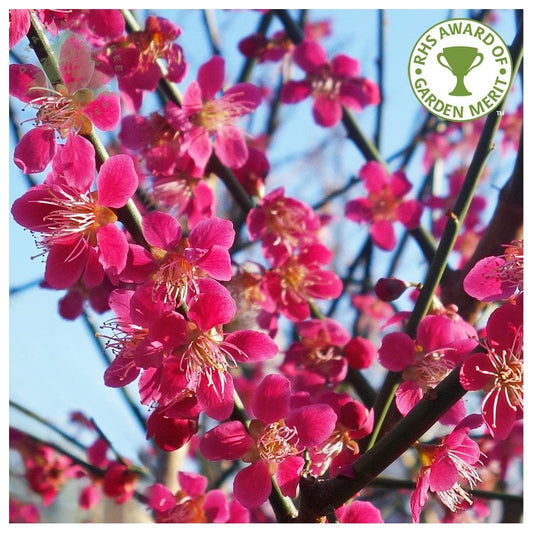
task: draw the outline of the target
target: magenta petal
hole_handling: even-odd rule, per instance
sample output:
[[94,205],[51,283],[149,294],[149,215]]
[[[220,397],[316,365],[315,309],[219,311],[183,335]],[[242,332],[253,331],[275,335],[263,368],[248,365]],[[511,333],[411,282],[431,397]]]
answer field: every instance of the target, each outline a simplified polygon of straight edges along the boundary
[[203,503],[203,508],[207,518],[214,523],[226,523],[230,516],[227,499],[223,491],[219,489],[215,489],[207,492]]
[[188,152],[191,158],[193,159],[197,166],[204,169],[212,153],[212,146],[210,141],[208,132],[205,129],[197,127],[190,131],[191,141],[188,147]]
[[292,498],[296,497],[297,490],[300,479],[300,474],[303,468],[305,461],[302,456],[287,456],[278,466],[275,477],[281,492],[285,496]]
[[126,236],[118,227],[113,224],[108,224],[99,229],[97,235],[97,240],[99,248],[99,259],[105,270],[118,275],[125,267],[128,253],[128,242]]
[[157,247],[167,251],[172,251],[182,237],[182,231],[179,223],[172,215],[158,211],[152,211],[143,216],[141,223],[144,237],[151,246]]
[[378,361],[386,368],[394,372],[402,371],[408,366],[414,364],[415,360],[415,351],[414,342],[405,332],[392,332],[383,337],[381,346],[378,351]]
[[176,505],[176,499],[173,493],[165,486],[160,483],[156,483],[148,487],[144,490],[144,495],[148,500],[147,504],[150,508],[160,512],[165,512],[172,508]]
[[396,392],[396,405],[399,412],[404,416],[408,414],[411,410],[423,397],[423,392],[419,384],[414,381],[403,381],[398,388]]
[[215,134],[214,148],[215,152],[220,159],[222,163],[230,168],[239,168],[243,166],[248,157],[248,147],[239,128],[234,126],[226,125]]
[[429,479],[429,487],[434,492],[444,491],[450,489],[458,480],[459,475],[458,474],[457,468],[452,460],[447,455],[438,459],[431,467]]
[[278,374],[271,374],[266,376],[258,386],[254,392],[252,403],[252,410],[256,418],[265,424],[270,424],[286,417],[289,412],[290,404],[290,383],[288,379]]
[[325,127],[333,127],[340,122],[342,115],[342,108],[340,102],[336,99],[330,98],[329,96],[315,97],[312,110],[314,119],[318,125]]
[[202,331],[207,331],[216,326],[225,324],[231,321],[236,311],[236,304],[228,290],[216,281],[207,279],[201,279],[198,283],[198,292],[189,304],[188,318],[194,321]]
[[290,80],[284,84],[280,93],[280,100],[282,103],[291,104],[297,103],[303,100],[309,96],[312,92],[312,88],[309,82],[305,81],[298,81]]
[[517,412],[509,405],[505,396],[505,392],[500,389],[493,388],[485,397],[482,404],[482,415],[488,429],[495,440],[501,441],[506,440],[510,433],[517,418]]
[[48,226],[45,219],[56,207],[49,204],[49,200],[57,193],[56,187],[49,187],[45,185],[38,185],[31,188],[20,197],[16,199],[12,206],[11,211],[14,219],[17,223],[26,228],[31,230],[40,232],[46,229]]
[[100,94],[84,108],[84,111],[87,116],[96,127],[102,131],[110,131],[114,129],[118,126],[121,117],[120,98],[118,94],[109,92],[105,92]]
[[312,40],[306,39],[296,46],[293,52],[293,59],[298,66],[307,73],[315,72],[320,69],[327,61],[327,54],[323,47],[317,42]]
[[75,246],[71,244],[69,245],[53,245],[50,249],[47,258],[44,279],[53,289],[67,289],[76,283],[79,279],[85,267],[87,259],[87,245],[83,241],[79,241],[76,247],[82,247],[81,251],[77,253],[72,257]]
[[379,509],[374,506],[371,502],[355,500],[344,506],[338,510],[339,521],[342,523],[384,523]]
[[[95,163],[95,151],[93,145],[86,139],[82,136],[70,133],[65,143],[55,159],[53,164],[54,170],[63,176],[70,186],[81,192],[85,192],[89,190],[94,180],[96,168]],[[56,168],[56,163],[57,159],[60,166],[60,168]]]
[[187,252],[191,250],[185,250],[184,256],[188,261],[194,263],[215,279],[223,281],[229,281],[232,277],[233,273],[230,256],[227,249],[219,246],[212,246],[214,247],[195,261],[190,259],[189,258]]
[[389,178],[386,171],[382,165],[376,161],[369,161],[360,169],[359,176],[365,181],[365,188],[370,192],[381,192],[384,187],[388,186]]
[[478,261],[466,276],[463,283],[463,286],[466,293],[476,299],[484,302],[488,302],[507,299],[515,292],[516,287],[505,282],[505,281],[498,269],[502,267],[506,262],[504,258],[499,257],[489,256]]
[[9,49],[15,46],[29,31],[31,24],[29,10],[27,9],[9,9]]
[[394,230],[392,223],[387,220],[383,220],[372,224],[370,228],[370,234],[373,241],[377,246],[386,251],[389,251],[393,249],[396,243],[396,238]]
[[337,416],[331,407],[325,404],[313,404],[315,405],[305,406],[292,411],[287,418],[287,425],[296,427],[298,433],[299,445],[307,447],[318,445],[325,441],[331,434],[335,427]]
[[429,497],[428,497],[430,469],[428,468],[423,468],[420,472],[416,483],[416,487],[412,495],[410,504],[413,523],[418,523],[419,521],[420,514]]
[[464,400],[460,399],[447,411],[443,415],[439,420],[440,423],[444,425],[450,425],[454,426],[461,422],[465,418],[466,414],[466,408]]
[[208,416],[216,420],[225,420],[231,415],[234,405],[234,387],[233,380],[230,374],[226,373],[221,377],[218,373],[214,373],[212,377],[212,385],[205,376],[203,377],[200,384],[197,388],[196,392],[198,403]]
[[87,40],[81,38],[75,35],[70,35],[61,46],[59,58],[59,69],[65,85],[71,94],[80,89],[87,87],[94,71],[95,65],[91,55],[91,48]]
[[225,63],[224,59],[219,56],[215,56],[205,63],[199,68],[197,77],[198,83],[201,89],[202,97],[204,101],[212,100],[216,94],[222,87],[224,81]]
[[179,485],[187,494],[189,496],[194,498],[203,495],[207,489],[208,481],[206,477],[200,474],[178,471],[178,479]]
[[43,172],[55,155],[56,151],[56,147],[55,130],[43,127],[38,127],[32,129],[22,136],[15,148],[14,153],[14,162],[24,173],[29,174]]
[[100,205],[115,208],[123,207],[133,195],[137,189],[139,180],[131,156],[119,154],[111,157],[102,164],[97,178],[98,198]]
[[[50,93],[46,90],[47,84],[47,79],[42,69],[30,64],[9,64],[9,94],[26,103],[38,97],[46,96]],[[33,90],[34,87],[46,88],[43,90]]]
[[352,200],[348,201],[345,206],[345,214],[348,219],[357,222],[368,222],[372,221],[373,214],[372,207],[368,198],[359,198]]
[[216,461],[224,459],[233,460],[238,460],[253,446],[254,441],[248,433],[240,421],[231,421],[222,423],[205,433],[200,442],[200,451],[206,458],[212,461]]
[[359,61],[351,57],[344,54],[338,54],[332,58],[331,63],[332,69],[336,76],[347,78],[354,78],[360,75],[360,70],[361,70]]
[[271,483],[270,474],[267,465],[262,461],[256,461],[249,466],[238,472],[235,478],[233,487],[234,497],[244,506],[250,508],[257,507],[263,504],[268,498],[271,492],[272,487]]
[[420,225],[420,218],[422,214],[423,208],[421,203],[413,199],[414,200],[408,200],[404,202],[399,206],[397,211],[398,219],[408,230],[412,230],[416,228]]
[[[225,340],[228,345],[228,349],[232,354],[235,360],[239,362],[254,362],[268,360],[275,356],[278,352],[278,348],[275,342],[265,333],[252,330],[242,330],[228,335]],[[232,350],[232,345],[238,349]]]
[[104,382],[106,386],[116,388],[125,386],[135,380],[139,374],[140,370],[136,365],[132,358],[127,357],[117,356],[111,363],[104,374]]
[[490,375],[494,370],[489,358],[485,353],[474,353],[466,359],[462,365],[460,372],[460,382],[462,387],[467,391],[480,390],[484,388],[490,378]]
[[233,223],[229,220],[214,217],[200,222],[195,225],[190,232],[189,240],[191,248],[203,248],[208,249],[215,245],[219,245],[229,249],[234,242],[235,234],[233,227]]

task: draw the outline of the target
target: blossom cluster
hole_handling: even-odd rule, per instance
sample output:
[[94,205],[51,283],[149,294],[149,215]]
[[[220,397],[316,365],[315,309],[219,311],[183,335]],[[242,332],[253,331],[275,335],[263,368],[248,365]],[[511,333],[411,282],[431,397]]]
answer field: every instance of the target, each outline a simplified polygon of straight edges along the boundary
[[[276,96],[263,79],[230,81],[227,61],[217,53],[197,66],[180,43],[184,30],[169,18],[149,14],[139,29],[119,10],[14,10],[10,11],[9,49],[15,49],[27,37],[36,46],[35,26],[52,39],[57,50],[59,80],[47,64],[13,62],[9,68],[9,93],[30,114],[12,154],[14,163],[25,175],[37,174],[36,183],[11,204],[14,222],[30,231],[44,263],[42,287],[62,292],[58,309],[63,319],[74,320],[84,313],[105,316],[97,333],[111,359],[102,376],[105,386],[116,389],[134,386],[145,416],[146,438],[153,444],[143,467],[120,456],[93,421],[78,412],[71,419],[89,437],[84,460],[11,427],[10,446],[21,456],[26,483],[49,507],[69,479],[83,480],[78,502],[80,509],[92,510],[104,496],[119,505],[138,498],[156,523],[226,523],[274,521],[268,502],[299,498],[302,478],[353,478],[352,466],[387,428],[365,371],[379,369],[397,378],[391,419],[405,417],[457,368],[464,391],[480,391],[480,409],[472,414],[463,398],[439,416],[439,432],[434,440],[412,439],[418,459],[410,508],[413,522],[422,520],[433,492],[444,520],[454,520],[475,507],[470,490],[482,482],[485,456],[499,465],[511,460],[496,446],[519,432],[523,413],[523,240],[507,243],[501,255],[482,258],[464,277],[464,294],[481,302],[496,305],[483,328],[466,320],[455,302],[442,302],[435,296],[412,336],[402,328],[412,315],[393,306],[409,288],[422,289],[422,283],[391,278],[373,279],[368,250],[363,282],[336,272],[338,249],[331,240],[335,221],[349,220],[350,231],[368,235],[368,248],[385,254],[398,248],[397,222],[414,235],[430,210],[432,234],[439,239],[464,180],[464,168],[457,167],[447,175],[448,192],[408,197],[414,186],[405,167],[392,170],[374,159],[360,165],[350,186],[360,185],[338,214],[319,212],[286,185],[270,186],[272,134],[253,133],[259,112],[311,100],[312,119],[319,129],[337,127],[350,114],[381,104],[381,90],[361,61],[341,52],[330,56],[323,41],[332,31],[329,21],[304,22],[300,40],[289,30],[246,34],[236,45],[245,60],[283,71]],[[437,160],[472,149],[479,122],[469,127],[456,124],[425,134],[421,167],[426,173]],[[346,500],[323,519],[332,522],[383,522],[387,518],[370,488]],[[152,474],[156,452],[183,450],[195,465],[216,462],[218,475],[181,467],[165,482]],[[456,248],[461,269],[482,233],[485,199],[475,195]],[[501,122],[505,148],[517,151],[521,108]],[[10,497],[10,521],[38,521],[38,509]],[[333,318],[333,307],[340,301],[357,317],[351,332],[346,317]],[[228,186],[236,205],[220,192],[217,176]],[[157,93],[160,105],[151,105]]]

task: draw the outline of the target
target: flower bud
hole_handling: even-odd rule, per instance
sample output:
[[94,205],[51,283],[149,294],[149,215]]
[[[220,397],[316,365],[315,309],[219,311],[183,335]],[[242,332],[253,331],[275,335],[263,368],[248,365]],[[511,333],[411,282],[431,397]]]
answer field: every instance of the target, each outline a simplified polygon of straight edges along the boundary
[[395,278],[380,278],[377,282],[375,286],[375,292],[378,298],[383,301],[387,302],[395,300],[402,295],[407,287],[411,286],[402,280]]

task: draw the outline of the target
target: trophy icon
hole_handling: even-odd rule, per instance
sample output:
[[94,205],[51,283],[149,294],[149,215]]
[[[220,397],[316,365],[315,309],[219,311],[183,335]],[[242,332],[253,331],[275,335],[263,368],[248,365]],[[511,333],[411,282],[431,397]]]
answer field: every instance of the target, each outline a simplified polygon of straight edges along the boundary
[[[450,70],[457,79],[456,86],[449,94],[455,96],[468,96],[473,94],[467,90],[464,84],[464,78],[472,69],[480,65],[483,61],[483,56],[476,47],[457,46],[451,47],[443,48],[443,52],[437,55],[437,60],[440,65]],[[442,61],[444,57],[445,62]]]

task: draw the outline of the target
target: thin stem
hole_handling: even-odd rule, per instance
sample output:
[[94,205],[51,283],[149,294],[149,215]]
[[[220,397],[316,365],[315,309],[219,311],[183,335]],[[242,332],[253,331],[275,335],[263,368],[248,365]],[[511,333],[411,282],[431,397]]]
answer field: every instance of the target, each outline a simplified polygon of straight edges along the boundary
[[71,436],[56,425],[45,418],[39,415],[27,408],[12,400],[9,400],[9,405],[33,419],[39,422],[50,429],[57,433],[63,438],[80,449],[80,450],[86,451],[86,446],[81,443],[76,439]]
[[202,9],[202,16],[208,37],[209,42],[211,49],[211,53],[214,55],[222,55],[220,44],[220,37],[216,21],[215,14],[213,9]]
[[[238,77],[238,82],[246,82],[250,77],[253,68],[256,63],[256,58],[246,58],[240,73]],[[269,27],[273,19],[273,15],[270,10],[262,16],[258,27],[256,33],[263,35],[266,35]]]
[[380,92],[380,101],[377,106],[376,117],[376,125],[375,130],[374,143],[379,151],[381,144],[381,140],[383,117],[383,110],[385,97],[384,84],[385,47],[386,25],[386,11],[381,8],[378,12],[378,29],[377,33],[378,45],[378,56],[376,60],[377,66],[377,82]]

